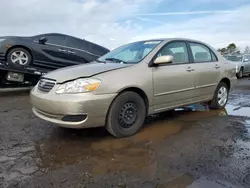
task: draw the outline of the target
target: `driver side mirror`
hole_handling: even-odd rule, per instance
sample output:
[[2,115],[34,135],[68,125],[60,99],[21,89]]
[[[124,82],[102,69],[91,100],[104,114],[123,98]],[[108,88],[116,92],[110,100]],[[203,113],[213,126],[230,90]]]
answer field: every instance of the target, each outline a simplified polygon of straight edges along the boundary
[[39,44],[45,44],[47,42],[47,38],[45,37],[41,37],[39,40]]
[[161,56],[156,58],[154,62],[154,64],[158,65],[161,64],[166,64],[174,62],[173,61],[173,56],[169,55],[164,55],[166,56]]

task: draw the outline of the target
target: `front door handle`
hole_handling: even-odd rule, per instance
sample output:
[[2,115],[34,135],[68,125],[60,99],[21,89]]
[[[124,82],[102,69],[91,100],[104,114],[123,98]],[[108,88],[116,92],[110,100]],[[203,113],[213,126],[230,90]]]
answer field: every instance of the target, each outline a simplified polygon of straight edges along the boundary
[[61,52],[66,52],[66,50],[64,49],[57,49]]
[[217,63],[215,66],[216,69],[219,69],[220,67]]
[[194,70],[194,69],[190,67],[189,67],[185,70],[189,72],[195,71]]
[[73,51],[68,50],[68,53],[75,54],[75,52]]

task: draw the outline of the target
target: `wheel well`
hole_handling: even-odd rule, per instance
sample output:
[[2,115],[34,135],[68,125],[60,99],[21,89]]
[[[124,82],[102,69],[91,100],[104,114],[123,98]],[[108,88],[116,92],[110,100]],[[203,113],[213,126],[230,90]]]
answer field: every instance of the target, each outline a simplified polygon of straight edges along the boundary
[[31,57],[32,61],[33,60],[33,56],[32,51],[28,48],[24,46],[20,45],[16,45],[11,47],[6,51],[5,58],[7,61],[8,52],[9,54],[10,50],[17,48],[22,48],[26,50],[30,53]]
[[230,90],[231,84],[229,79],[228,78],[224,78],[219,82],[224,82],[228,87],[229,91]]
[[132,88],[127,88],[119,92],[119,94],[127,91],[131,91],[136,93],[140,95],[142,98],[144,100],[147,112],[148,114],[149,102],[148,98],[146,94],[143,90],[142,90],[138,88],[134,87],[130,87]]

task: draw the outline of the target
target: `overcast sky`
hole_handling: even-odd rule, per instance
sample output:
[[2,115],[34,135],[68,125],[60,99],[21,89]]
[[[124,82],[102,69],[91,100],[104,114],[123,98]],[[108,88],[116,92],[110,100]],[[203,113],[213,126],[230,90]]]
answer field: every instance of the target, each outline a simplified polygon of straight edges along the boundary
[[92,41],[105,46],[111,49],[127,42],[149,38],[170,37],[186,37],[201,40],[207,42],[215,47],[220,47],[229,43],[233,42],[242,47],[246,45],[250,45],[250,0],[235,0],[231,2],[228,0],[134,0],[1,0],[0,13],[0,36],[13,35],[19,35],[27,36],[50,32],[57,32],[72,35]]

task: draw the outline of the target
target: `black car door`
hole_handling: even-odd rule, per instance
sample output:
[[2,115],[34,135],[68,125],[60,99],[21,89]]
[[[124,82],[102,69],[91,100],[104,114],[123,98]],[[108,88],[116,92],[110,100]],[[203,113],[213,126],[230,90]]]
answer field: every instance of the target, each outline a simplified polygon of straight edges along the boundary
[[68,37],[66,38],[67,44],[68,52],[71,57],[76,61],[82,63],[86,63],[94,60],[100,57],[100,56],[90,51],[90,47],[91,47],[89,42],[84,40],[73,37]]
[[74,60],[73,61],[68,52],[68,49],[66,45],[66,37],[63,35],[48,35],[44,37],[48,40],[43,44],[39,43],[38,44],[40,49],[40,53],[35,56],[35,64],[39,64],[41,66],[53,68],[59,68],[76,64]]

